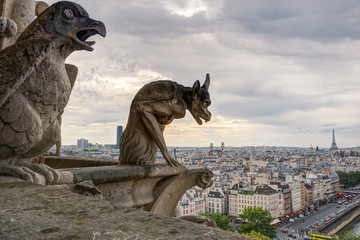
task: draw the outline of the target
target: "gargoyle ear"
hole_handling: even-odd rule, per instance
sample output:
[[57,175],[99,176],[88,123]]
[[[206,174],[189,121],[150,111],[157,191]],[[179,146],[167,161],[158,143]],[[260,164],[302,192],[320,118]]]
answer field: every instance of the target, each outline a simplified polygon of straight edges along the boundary
[[195,96],[200,90],[200,84],[199,80],[196,80],[194,84],[193,85],[192,89],[193,97],[195,97]]
[[207,91],[209,89],[210,83],[210,78],[209,74],[206,74],[206,79],[202,87],[203,89],[204,87]]

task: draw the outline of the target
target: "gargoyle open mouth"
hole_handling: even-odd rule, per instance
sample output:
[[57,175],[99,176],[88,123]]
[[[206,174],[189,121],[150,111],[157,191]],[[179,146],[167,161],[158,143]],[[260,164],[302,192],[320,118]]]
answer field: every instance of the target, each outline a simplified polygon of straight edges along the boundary
[[76,33],[76,35],[77,39],[75,39],[83,48],[84,49],[88,51],[93,51],[93,49],[91,46],[95,44],[95,41],[86,41],[89,37],[97,34],[102,35],[100,36],[105,37],[106,35],[106,30],[105,26],[102,22],[98,21],[96,21],[90,20],[94,22],[92,22],[92,26],[84,29],[82,29]]
[[202,125],[203,123],[201,119],[205,120],[205,123],[211,120],[211,116],[195,116],[197,117],[194,116],[195,119],[199,125]]

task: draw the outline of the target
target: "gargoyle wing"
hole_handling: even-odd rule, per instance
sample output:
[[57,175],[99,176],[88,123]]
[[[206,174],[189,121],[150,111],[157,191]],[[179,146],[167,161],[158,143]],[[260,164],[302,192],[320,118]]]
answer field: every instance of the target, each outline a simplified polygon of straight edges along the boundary
[[0,108],[6,101],[43,60],[50,53],[52,48],[54,44],[52,41],[45,39],[33,39],[19,42],[0,51]]

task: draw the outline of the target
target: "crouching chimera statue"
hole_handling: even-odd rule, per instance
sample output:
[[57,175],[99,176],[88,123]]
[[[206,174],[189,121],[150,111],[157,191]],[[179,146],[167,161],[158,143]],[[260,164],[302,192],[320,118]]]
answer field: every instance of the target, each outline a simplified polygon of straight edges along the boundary
[[133,99],[131,106],[127,125],[120,139],[120,147],[119,165],[136,165],[153,164],[159,148],[167,162],[171,167],[179,167],[183,165],[174,160],[167,149],[163,133],[165,126],[169,124],[175,119],[184,118],[187,108],[200,126],[203,118],[207,123],[211,118],[211,114],[207,108],[211,103],[210,96],[208,90],[210,83],[210,77],[207,73],[205,83],[201,87],[198,79],[192,87],[185,87],[175,82],[167,80],[156,81],[147,84],[140,89]]

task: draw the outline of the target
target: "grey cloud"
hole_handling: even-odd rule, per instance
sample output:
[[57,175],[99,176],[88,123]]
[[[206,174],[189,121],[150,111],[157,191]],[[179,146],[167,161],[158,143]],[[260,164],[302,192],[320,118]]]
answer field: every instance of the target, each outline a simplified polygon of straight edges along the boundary
[[[210,108],[214,115],[245,122],[265,125],[269,128],[275,128],[273,138],[282,143],[282,135],[276,132],[287,132],[292,136],[309,134],[315,132],[320,136],[327,137],[327,131],[334,127],[343,129],[353,144],[355,140],[349,129],[358,127],[355,123],[355,116],[360,116],[358,107],[360,100],[355,93],[360,87],[358,64],[360,45],[357,40],[359,39],[360,5],[357,1],[245,1],[231,0],[223,1],[223,7],[209,19],[203,11],[189,18],[173,14],[163,7],[165,1],[120,1],[116,0],[100,1],[77,0],[89,13],[90,17],[103,21],[109,30],[106,39],[96,38],[95,50],[91,53],[75,53],[69,60],[79,66],[79,76],[69,103],[69,111],[65,110],[64,123],[85,126],[94,123],[126,122],[130,103],[137,89],[145,83],[162,77],[171,78],[186,86],[191,86],[197,78],[202,82],[207,72],[211,74],[210,92],[212,100]],[[349,117],[348,123],[336,117],[332,120],[334,112]],[[115,88],[113,80],[123,80],[126,87]],[[221,131],[221,126],[206,131]],[[309,145],[305,136],[303,144]],[[175,1],[179,5],[185,1]],[[86,113],[80,112],[81,108],[85,109]],[[206,1],[211,7],[212,1]]]
[[224,10],[224,15],[226,19],[230,18],[235,23],[228,25],[232,28],[240,25],[246,27],[249,31],[254,32],[259,34],[286,37],[297,37],[317,40],[322,41],[329,41],[341,38],[349,38],[360,39],[359,25],[360,21],[359,13],[360,5],[358,1],[333,1],[323,0],[307,2],[309,1],[243,1],[231,0],[225,1]]

